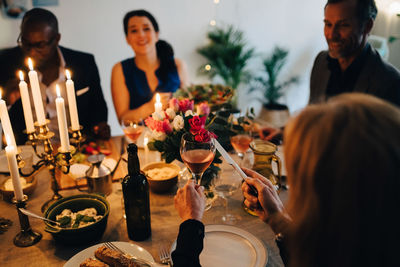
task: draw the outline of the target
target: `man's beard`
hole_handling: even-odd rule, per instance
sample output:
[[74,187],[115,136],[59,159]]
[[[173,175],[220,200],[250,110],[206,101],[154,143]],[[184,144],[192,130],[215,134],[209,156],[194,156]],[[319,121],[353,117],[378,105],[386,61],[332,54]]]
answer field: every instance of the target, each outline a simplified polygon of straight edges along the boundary
[[348,57],[354,51],[352,50],[350,45],[342,40],[329,40],[328,43],[329,52],[329,56],[336,59]]

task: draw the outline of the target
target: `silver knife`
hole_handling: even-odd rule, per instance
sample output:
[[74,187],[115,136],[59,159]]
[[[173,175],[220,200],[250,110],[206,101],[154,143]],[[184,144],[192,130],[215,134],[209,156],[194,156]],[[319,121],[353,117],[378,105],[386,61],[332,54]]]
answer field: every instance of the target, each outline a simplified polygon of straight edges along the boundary
[[231,157],[221,145],[216,139],[214,139],[217,150],[220,152],[223,157],[227,162],[229,164],[237,171],[242,178],[243,180],[248,177],[243,171]]
[[[238,165],[231,157],[222,146],[216,139],[214,139],[216,148],[220,152],[222,156],[227,162],[229,164],[237,171],[243,180],[243,181],[248,177]],[[255,187],[249,184],[247,185],[251,188],[251,192],[250,193],[255,196],[258,196],[258,193]]]

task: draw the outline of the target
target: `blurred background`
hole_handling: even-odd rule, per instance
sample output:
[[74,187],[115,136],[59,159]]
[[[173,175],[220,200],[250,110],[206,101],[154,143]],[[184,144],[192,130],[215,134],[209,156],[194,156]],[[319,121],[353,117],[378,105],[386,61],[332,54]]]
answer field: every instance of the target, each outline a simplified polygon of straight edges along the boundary
[[[226,28],[230,25],[243,33],[246,48],[254,48],[254,56],[247,62],[246,71],[255,76],[263,72],[263,59],[272,53],[276,45],[288,51],[286,62],[278,78],[284,80],[294,76],[298,77],[299,81],[290,85],[285,91],[279,102],[287,105],[291,113],[298,111],[307,104],[309,91],[309,78],[313,61],[318,52],[326,48],[323,32],[323,9],[326,1],[316,0],[299,1],[295,0],[283,0],[279,1],[267,0],[137,0],[133,1],[123,0],[43,0],[0,0],[2,7],[0,18],[0,49],[15,46],[24,9],[40,6],[53,12],[58,17],[62,46],[94,54],[99,69],[103,91],[109,108],[109,121],[113,135],[120,135],[122,131],[115,114],[110,90],[111,67],[118,61],[133,56],[133,51],[126,43],[123,31],[122,19],[126,12],[136,9],[146,9],[156,17],[160,27],[160,38],[168,41],[174,48],[176,57],[185,61],[188,67],[191,83],[224,83],[218,77],[211,80],[208,76],[200,75],[198,69],[208,61],[196,51],[209,43],[207,33],[218,27]],[[390,0],[376,0],[378,8],[378,16],[372,34],[379,37],[374,38],[373,44],[396,67],[400,68],[400,43],[397,39],[400,28],[400,1]],[[258,113],[261,108],[261,102],[257,100],[257,94],[248,94],[250,83],[244,82],[238,86],[238,106],[243,110],[252,105]],[[11,10],[18,5],[22,10]]]

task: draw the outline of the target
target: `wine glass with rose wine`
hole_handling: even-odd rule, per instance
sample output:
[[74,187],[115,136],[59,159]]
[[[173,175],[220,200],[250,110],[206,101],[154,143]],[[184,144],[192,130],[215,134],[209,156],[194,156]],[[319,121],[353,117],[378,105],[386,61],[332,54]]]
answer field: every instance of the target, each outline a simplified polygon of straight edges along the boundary
[[197,184],[201,185],[201,178],[204,172],[210,165],[214,159],[215,155],[216,148],[214,142],[214,138],[211,137],[209,141],[203,142],[198,142],[194,139],[193,135],[189,133],[185,133],[181,138],[180,153],[182,159],[186,166],[191,170],[193,178]]
[[139,119],[133,119],[125,118],[121,120],[121,124],[123,131],[125,135],[132,143],[136,143],[137,139],[139,138],[143,131],[145,127],[144,128],[144,124],[143,120]]
[[239,134],[231,137],[230,139],[232,147],[233,147],[240,159],[240,164],[242,164],[244,156],[246,152],[249,148],[250,144],[253,140],[251,133],[245,133],[243,134]]

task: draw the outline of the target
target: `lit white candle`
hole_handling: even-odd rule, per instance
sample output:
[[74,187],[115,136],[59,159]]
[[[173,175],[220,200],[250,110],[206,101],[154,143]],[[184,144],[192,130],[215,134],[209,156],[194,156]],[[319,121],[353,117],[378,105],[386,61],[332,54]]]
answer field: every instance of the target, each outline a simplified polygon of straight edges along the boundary
[[28,73],[30,83],[33,97],[36,114],[38,123],[39,126],[46,124],[45,114],[43,104],[42,98],[39,81],[37,72],[33,70],[33,63],[31,59],[32,58],[28,58],[28,65],[30,70]]
[[64,99],[61,97],[60,88],[57,84],[56,86],[57,97],[56,100],[56,106],[58,122],[60,139],[61,145],[61,151],[64,152],[68,152],[69,150],[69,140],[68,131],[65,108]]
[[16,144],[10,120],[6,103],[2,98],[2,91],[0,87],[0,116],[3,130],[4,134],[7,138],[8,135],[9,139],[7,141],[7,145],[12,145],[16,147]]
[[23,199],[23,192],[21,184],[20,179],[17,162],[16,157],[17,150],[15,145],[10,145],[11,140],[9,136],[6,136],[7,144],[9,144],[5,147],[6,155],[8,161],[8,165],[10,172],[11,177],[14,190],[14,193],[17,201],[22,201]]
[[148,159],[149,155],[149,151],[148,144],[149,139],[146,135],[144,138],[143,144],[144,146],[145,160],[145,164],[149,163]]
[[76,98],[75,92],[74,83],[71,79],[71,75],[69,71],[70,70],[66,70],[66,75],[67,79],[66,84],[68,101],[71,123],[71,129],[75,131],[80,129],[78,113],[77,109]]
[[156,96],[155,111],[156,112],[160,113],[161,111],[162,113],[162,105],[159,93],[157,93]]
[[22,71],[19,71],[20,82],[19,85],[20,92],[23,108],[24,115],[27,133],[31,133],[35,131],[32,113],[31,107],[29,94],[27,84],[24,80],[24,75]]

